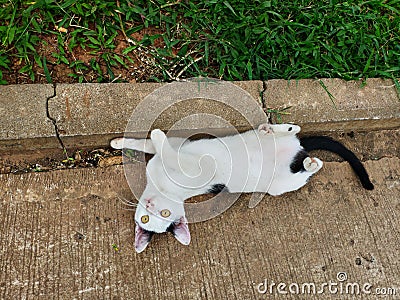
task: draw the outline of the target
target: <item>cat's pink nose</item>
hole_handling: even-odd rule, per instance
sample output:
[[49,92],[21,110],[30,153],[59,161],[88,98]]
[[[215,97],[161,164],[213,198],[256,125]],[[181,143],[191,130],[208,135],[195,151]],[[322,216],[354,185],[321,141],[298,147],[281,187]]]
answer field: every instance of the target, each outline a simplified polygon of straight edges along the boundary
[[150,211],[153,210],[155,205],[154,204],[150,198],[146,199],[145,198],[145,202],[146,210]]

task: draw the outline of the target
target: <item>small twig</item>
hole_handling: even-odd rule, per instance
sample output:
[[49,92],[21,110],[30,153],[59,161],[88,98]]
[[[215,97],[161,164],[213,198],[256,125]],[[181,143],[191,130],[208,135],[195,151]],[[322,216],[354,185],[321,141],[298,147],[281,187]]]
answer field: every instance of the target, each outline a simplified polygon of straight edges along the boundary
[[90,29],[79,25],[77,25],[69,24],[69,27],[81,28],[82,29],[88,30]]
[[[124,29],[124,28],[121,16],[121,13],[118,9],[117,11],[119,19],[120,27],[121,27],[121,31],[123,34],[126,40],[129,44],[132,44],[137,45],[137,43],[135,41],[128,37]],[[119,0],[116,1],[116,3],[119,10],[120,8],[120,4]]]
[[196,59],[195,59],[187,65],[177,74],[176,79],[177,80],[179,80],[179,78],[190,66],[204,58],[203,56],[201,57],[200,57]]
[[112,83],[119,79],[120,77],[121,79],[122,74],[120,74],[110,82]]
[[171,6],[173,6],[180,3],[180,0],[172,3],[169,3],[165,4],[160,7],[161,9]]

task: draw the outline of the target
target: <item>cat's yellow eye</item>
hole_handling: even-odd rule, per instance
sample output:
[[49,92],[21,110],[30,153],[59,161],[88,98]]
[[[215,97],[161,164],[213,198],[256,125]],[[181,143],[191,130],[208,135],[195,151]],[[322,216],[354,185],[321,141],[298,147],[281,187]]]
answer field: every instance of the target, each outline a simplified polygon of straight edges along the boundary
[[160,213],[162,217],[166,217],[165,218],[170,216],[171,214],[171,212],[167,209],[163,209]]
[[143,215],[141,218],[141,222],[144,224],[148,223],[149,219],[149,216],[147,215]]

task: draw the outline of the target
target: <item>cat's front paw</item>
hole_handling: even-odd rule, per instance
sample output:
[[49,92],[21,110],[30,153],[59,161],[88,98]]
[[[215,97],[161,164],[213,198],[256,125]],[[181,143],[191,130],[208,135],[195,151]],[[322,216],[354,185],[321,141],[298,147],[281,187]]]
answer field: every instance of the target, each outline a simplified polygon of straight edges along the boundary
[[259,133],[263,135],[267,135],[275,133],[274,132],[270,124],[266,123],[265,124],[261,124],[258,128]]
[[157,143],[158,142],[163,142],[166,137],[164,132],[159,129],[154,129],[153,131],[152,129],[151,135],[151,139],[152,141]]
[[303,164],[304,167],[306,171],[314,173],[318,171],[318,170],[322,168],[323,162],[317,158],[314,158],[308,157],[304,159]]
[[111,139],[110,145],[112,148],[117,149],[121,149],[123,148],[124,138],[116,138],[112,140]]

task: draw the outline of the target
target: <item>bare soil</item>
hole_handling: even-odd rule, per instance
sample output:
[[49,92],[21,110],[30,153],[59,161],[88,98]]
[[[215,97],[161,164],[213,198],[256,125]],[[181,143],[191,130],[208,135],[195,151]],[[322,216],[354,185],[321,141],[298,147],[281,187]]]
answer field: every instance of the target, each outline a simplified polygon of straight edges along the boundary
[[5,174],[9,173],[18,174],[32,172],[42,172],[54,170],[77,168],[104,167],[115,165],[122,164],[122,158],[120,150],[97,148],[99,149],[84,149],[69,151],[69,156],[65,155],[61,149],[43,149],[35,151],[31,151],[15,153],[9,153],[0,155],[0,174]]
[[[115,49],[102,49],[95,51],[87,47],[85,49],[79,46],[75,47],[71,52],[66,45],[63,49],[66,58],[70,64],[77,61],[82,61],[87,70],[81,71],[62,62],[57,61],[57,58],[52,54],[61,54],[56,35],[40,35],[41,42],[37,45],[35,49],[37,53],[42,59],[46,57],[47,65],[53,83],[68,83],[70,84],[79,82],[79,78],[74,78],[71,74],[84,77],[84,82],[109,82],[113,81],[124,82],[141,82],[152,81],[161,75],[160,69],[154,64],[154,60],[148,50],[140,47],[125,55],[121,54],[125,49],[132,45],[121,32],[114,40]],[[10,84],[21,84],[48,83],[43,69],[34,63],[33,70],[35,74],[35,78],[33,81],[27,74],[18,72],[25,64],[15,55],[11,59],[10,70],[2,68],[3,78]],[[119,66],[109,66],[109,70],[105,60],[100,57],[105,53],[116,54],[122,58],[127,67]],[[131,35],[129,39],[140,42],[145,35],[154,35],[162,33],[158,28],[146,28]],[[98,63],[103,74],[103,80],[99,75],[90,65],[91,59]],[[162,48],[164,45],[162,38],[156,38],[149,49]],[[114,75],[114,79],[110,74],[110,70]],[[33,56],[29,61],[34,62]],[[64,44],[68,45],[68,39]],[[179,51],[173,49],[173,53]]]

